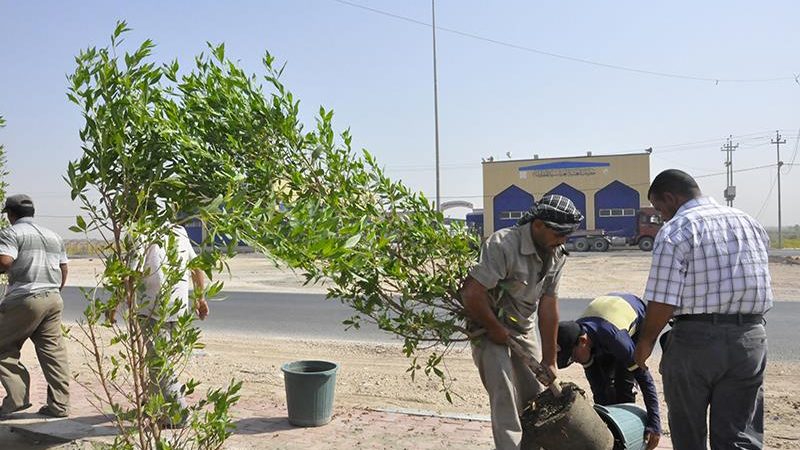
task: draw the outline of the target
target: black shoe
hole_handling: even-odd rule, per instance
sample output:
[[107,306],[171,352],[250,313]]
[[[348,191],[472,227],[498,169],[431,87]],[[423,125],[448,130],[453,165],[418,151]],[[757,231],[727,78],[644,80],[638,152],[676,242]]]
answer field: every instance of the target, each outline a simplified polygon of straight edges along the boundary
[[32,405],[31,403],[27,403],[15,409],[8,411],[6,411],[0,410],[0,420],[3,420],[7,419],[13,414],[17,412],[22,411],[31,407]]
[[48,405],[44,405],[38,410],[38,414],[56,418],[63,418],[68,417],[68,412],[62,411],[57,411],[52,408]]

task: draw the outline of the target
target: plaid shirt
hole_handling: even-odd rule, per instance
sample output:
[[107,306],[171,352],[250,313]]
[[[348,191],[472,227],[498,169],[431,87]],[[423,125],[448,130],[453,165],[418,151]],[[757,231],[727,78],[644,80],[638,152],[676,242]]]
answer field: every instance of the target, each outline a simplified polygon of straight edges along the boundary
[[683,205],[671,220],[664,225],[656,237],[651,268],[643,299],[675,306],[675,315],[711,313],[732,314],[755,314],[764,313],[772,307],[773,299],[768,263],[769,238],[765,230],[755,219],[736,209],[719,205],[711,198],[704,197],[691,200]]

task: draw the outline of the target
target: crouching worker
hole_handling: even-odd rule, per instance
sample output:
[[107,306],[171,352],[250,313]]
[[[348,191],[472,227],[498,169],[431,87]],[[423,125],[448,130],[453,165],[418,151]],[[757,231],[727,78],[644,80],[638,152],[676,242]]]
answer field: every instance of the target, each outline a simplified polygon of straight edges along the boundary
[[605,405],[635,402],[635,379],[643,395],[647,413],[645,436],[648,450],[655,448],[660,438],[660,422],[658,397],[654,381],[649,371],[636,366],[633,358],[635,346],[645,313],[645,303],[635,295],[626,293],[616,293],[596,298],[590,302],[587,308],[576,321],[563,321],[559,323],[557,364],[559,369],[567,367],[574,361],[582,364],[596,404]]

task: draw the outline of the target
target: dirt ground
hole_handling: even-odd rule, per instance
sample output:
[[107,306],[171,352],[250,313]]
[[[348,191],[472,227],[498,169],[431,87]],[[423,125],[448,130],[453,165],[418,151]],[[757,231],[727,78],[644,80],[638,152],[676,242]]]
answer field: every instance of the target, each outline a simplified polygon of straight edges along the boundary
[[[301,359],[327,359],[341,364],[337,380],[336,403],[338,407],[405,408],[450,413],[489,414],[488,398],[482,388],[468,350],[464,348],[456,349],[447,360],[447,370],[454,380],[454,403],[449,404],[440,390],[441,386],[420,373],[414,383],[406,372],[410,362],[402,354],[398,345],[345,342],[286,340],[252,336],[217,334],[205,334],[206,350],[191,358],[186,374],[203,381],[205,386],[223,386],[232,378],[244,381],[242,396],[270,402],[283,402],[285,398],[281,365],[286,362]],[[585,298],[611,291],[629,291],[641,294],[646,279],[650,260],[646,254],[636,253],[628,254],[612,252],[607,254],[593,254],[571,258],[566,267],[559,296],[566,298]],[[770,362],[766,378],[765,443],[769,448],[800,448],[800,376],[800,362]],[[277,269],[263,258],[255,255],[241,255],[230,262],[231,273],[222,276],[228,291],[325,292],[322,286],[302,287],[302,279],[288,271]],[[776,298],[786,301],[800,301],[800,265],[774,263],[770,265]],[[89,286],[94,284],[93,275],[99,272],[101,265],[97,259],[76,259],[71,262],[69,285]],[[564,380],[573,381],[589,390],[580,367],[574,365],[560,374]],[[87,372],[76,363],[85,359],[76,345],[70,345],[74,371]],[[36,366],[32,350],[27,344],[23,359]],[[656,381],[660,387],[660,375],[655,372]],[[650,364],[657,368],[657,356]],[[664,429],[668,430],[664,413]]]
[[[339,410],[353,408],[406,409],[429,411],[445,414],[489,414],[488,398],[484,391],[468,350],[462,347],[454,350],[446,360],[446,370],[453,380],[453,404],[447,403],[438,380],[428,378],[420,372],[413,382],[405,371],[411,362],[403,356],[399,345],[309,340],[287,340],[244,335],[208,333],[204,337],[206,348],[192,356],[182,379],[190,377],[202,381],[200,392],[209,387],[223,387],[232,379],[241,380],[243,384],[241,396],[253,403],[285,405],[285,394],[281,365],[290,361],[304,359],[321,359],[338,363],[335,405]],[[797,382],[800,363],[769,363],[766,381],[765,424],[766,428],[765,444],[769,448],[800,449],[800,431],[796,428],[800,420],[800,386]],[[87,359],[75,342],[69,345],[71,368],[83,380],[93,379],[84,363]],[[573,365],[558,374],[563,381],[573,381],[589,393],[589,387],[579,365]],[[41,376],[32,346],[25,344],[22,360],[35,376]],[[664,432],[668,432],[663,394],[661,403]],[[654,374],[658,387],[662,381],[657,370]],[[652,367],[657,367],[659,356],[651,360]],[[77,330],[73,329],[73,336],[79,336]]]

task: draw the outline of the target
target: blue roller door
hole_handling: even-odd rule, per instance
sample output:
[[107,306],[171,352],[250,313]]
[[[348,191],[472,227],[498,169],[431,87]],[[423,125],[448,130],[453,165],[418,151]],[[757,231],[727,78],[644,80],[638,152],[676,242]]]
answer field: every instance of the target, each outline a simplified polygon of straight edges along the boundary
[[515,225],[523,213],[529,210],[534,204],[534,196],[513,184],[495,197],[494,198],[493,216],[494,227],[494,231]]
[[617,180],[597,192],[595,196],[595,217],[596,228],[606,230],[611,236],[631,237],[635,235],[637,223],[637,215],[640,203],[638,191]]

